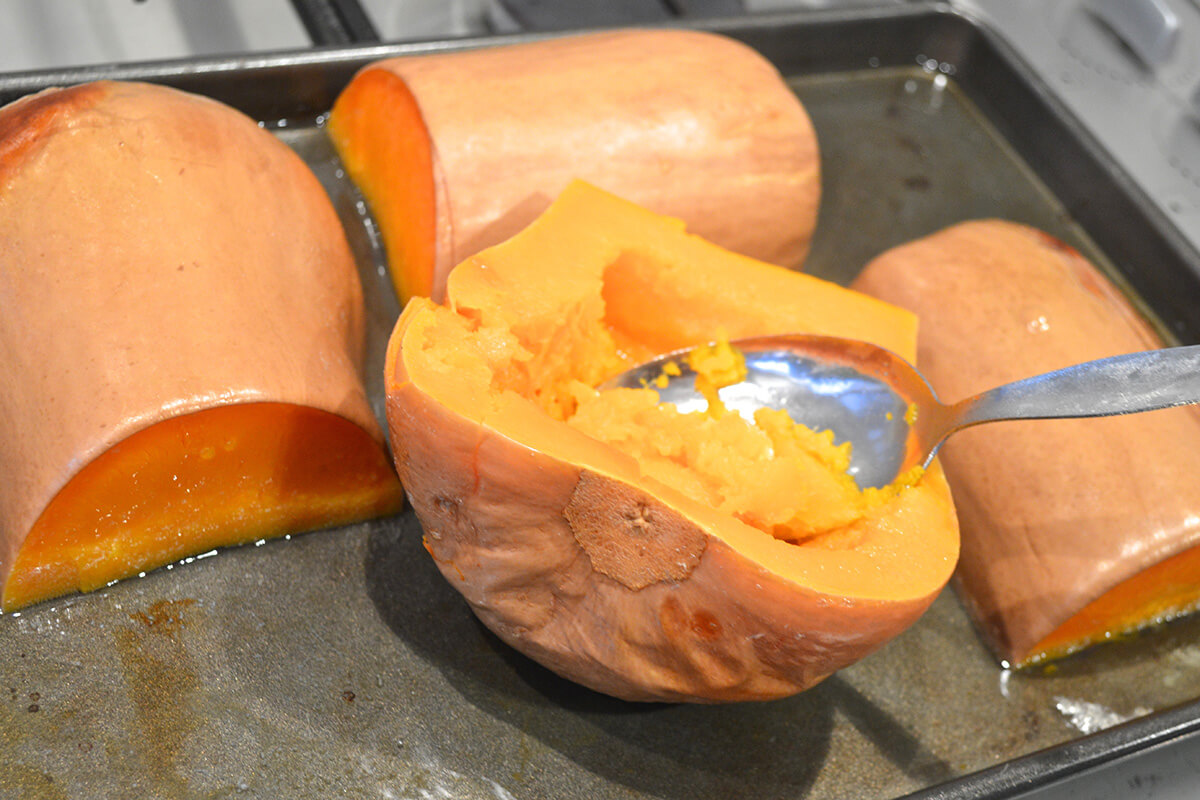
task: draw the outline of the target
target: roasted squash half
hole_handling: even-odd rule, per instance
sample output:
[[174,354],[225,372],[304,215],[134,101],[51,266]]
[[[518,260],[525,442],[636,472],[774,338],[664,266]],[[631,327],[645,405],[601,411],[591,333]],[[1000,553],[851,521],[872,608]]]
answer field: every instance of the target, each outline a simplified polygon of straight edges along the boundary
[[336,99],[327,127],[349,175],[363,191],[385,242],[391,275],[400,296],[444,296],[446,275],[461,260],[516,233],[536,217],[572,178],[579,177],[661,213],[683,218],[694,231],[730,249],[788,267],[802,264],[815,226],[820,192],[819,162],[814,128],[796,95],[775,68],[754,49],[727,37],[703,32],[661,29],[608,31],[465,51],[431,53],[382,60],[365,67]]
[[215,547],[362,519],[398,510],[403,498],[363,385],[364,311],[358,274],[338,218],[320,183],[295,153],[248,117],[214,100],[151,84],[100,82],[28,96],[0,109],[0,360],[6,373],[0,383],[0,584],[6,611],[71,591],[86,590]]
[[[962,521],[963,552],[955,583],[983,635],[1000,659],[1018,667],[1057,658],[1195,610],[1200,599],[1200,408],[1187,407],[1104,419],[1024,421],[983,426],[957,434],[941,451]],[[921,316],[920,359],[928,379],[945,400],[954,401],[1014,380],[1094,359],[1163,347],[1163,341],[1114,283],[1077,251],[1053,237],[1025,225],[994,219],[963,222],[888,251],[873,259],[854,285],[863,291],[910,309]]]
[[734,254],[687,233],[683,225],[581,182],[574,182],[541,217],[518,235],[463,262],[449,276],[447,305],[416,298],[407,305],[390,340],[386,365],[387,415],[397,468],[424,530],[426,547],[447,579],[500,638],[568,678],[608,694],[635,700],[722,701],[772,698],[796,693],[880,647],[916,620],[948,581],[958,553],[957,523],[948,489],[937,463],[913,484],[865,494],[824,460],[829,442],[777,415],[752,424],[736,415],[682,414],[658,403],[652,389],[597,392],[594,385],[649,354],[705,343],[718,332],[732,337],[799,330],[870,340],[913,357],[916,319],[905,311],[821,280]]

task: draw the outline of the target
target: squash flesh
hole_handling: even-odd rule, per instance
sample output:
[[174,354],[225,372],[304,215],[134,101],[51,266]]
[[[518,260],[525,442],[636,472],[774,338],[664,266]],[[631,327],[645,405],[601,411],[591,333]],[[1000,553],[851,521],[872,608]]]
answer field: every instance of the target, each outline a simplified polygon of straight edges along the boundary
[[845,471],[847,463],[829,437],[824,438],[789,419],[786,414],[760,412],[754,425],[734,413],[715,416],[705,412],[681,413],[668,404],[660,404],[654,389],[601,391],[586,397],[568,423],[636,458],[642,471],[685,494],[697,502],[707,504],[781,539],[804,540],[851,524],[862,517],[867,502]]
[[1086,605],[1033,647],[1031,653],[1021,661],[1020,667],[1062,657],[1101,642],[1130,635],[1159,623],[1193,612],[1200,607],[1200,548],[1190,548],[1158,563],[1122,582]]
[[[939,471],[893,493],[863,495],[848,477],[829,467],[830,452],[776,418],[755,429],[731,414],[726,420],[681,414],[655,404],[650,389],[597,393],[589,388],[649,354],[703,343],[718,328],[737,336],[800,330],[870,339],[898,352],[911,354],[916,327],[910,314],[822,281],[738,256],[683,233],[680,225],[577,182],[536,222],[518,237],[464,262],[449,276],[449,308],[418,299],[409,304],[393,337],[393,353],[417,387],[446,407],[531,449],[617,477],[653,492],[751,559],[801,585],[836,596],[881,599],[923,596],[946,580],[957,554],[957,531]],[[642,313],[646,296],[656,295],[655,313]],[[795,480],[808,484],[807,498],[796,496]]]
[[247,403],[209,409],[169,419],[131,435],[86,465],[50,502],[23,543],[4,589],[3,608],[8,611],[73,591],[87,591],[209,549],[358,521],[400,510],[401,490],[385,453],[363,428],[328,412],[285,403]]
[[375,69],[366,71],[337,98],[326,128],[342,159],[347,174],[361,190],[379,224],[389,262],[390,275],[399,297],[428,296],[433,292],[436,214],[432,144],[415,98],[403,80],[391,72]]

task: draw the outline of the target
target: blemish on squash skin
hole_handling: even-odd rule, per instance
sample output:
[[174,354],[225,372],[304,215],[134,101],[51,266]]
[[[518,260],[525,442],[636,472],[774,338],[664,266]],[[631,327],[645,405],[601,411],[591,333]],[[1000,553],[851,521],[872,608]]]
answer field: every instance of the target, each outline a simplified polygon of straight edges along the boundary
[[29,97],[14,104],[5,116],[0,129],[0,181],[6,181],[14,166],[47,139],[47,132],[64,123],[64,118],[74,111],[92,106],[108,91],[107,83],[97,82],[63,89],[51,89]]
[[1036,231],[1034,235],[1043,245],[1049,249],[1064,253],[1072,258],[1082,258],[1081,254],[1075,249],[1057,237],[1042,231]]
[[[441,515],[450,517],[452,521],[457,522],[461,513],[459,500],[442,495],[436,495],[433,500],[434,507]],[[439,536],[434,538],[441,538]]]
[[722,627],[718,619],[711,613],[702,610],[694,613],[691,618],[691,628],[697,637],[709,641],[714,641],[720,639],[722,632]]
[[718,641],[722,636],[723,628],[716,616],[710,612],[701,609],[690,613],[674,596],[668,596],[659,607],[659,622],[666,634],[672,639],[697,639],[708,642]]
[[633,590],[639,590],[656,582],[685,580],[699,562],[707,543],[707,537],[696,525],[650,496],[615,480],[583,471],[563,514],[569,523],[577,542],[590,558],[594,570]]
[[[424,548],[429,554],[432,559],[439,564],[447,564],[453,568],[457,574],[460,581],[465,582],[466,576],[454,561],[450,559],[443,559],[438,557],[434,552],[430,542],[430,535],[422,536],[422,544]],[[440,538],[440,536],[435,536],[435,538]]]
[[475,494],[479,493],[481,479],[479,465],[479,454],[483,441],[482,435],[477,441],[472,451],[471,465],[472,485],[472,493]]

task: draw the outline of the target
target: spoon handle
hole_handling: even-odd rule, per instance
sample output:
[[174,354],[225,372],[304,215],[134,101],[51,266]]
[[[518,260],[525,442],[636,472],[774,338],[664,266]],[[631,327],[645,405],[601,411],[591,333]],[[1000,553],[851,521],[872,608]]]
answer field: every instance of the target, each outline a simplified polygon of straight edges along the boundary
[[1080,364],[1001,386],[956,404],[952,431],[983,422],[1017,419],[1038,419],[1105,416],[1140,412],[1200,402],[1200,344],[1121,355]]

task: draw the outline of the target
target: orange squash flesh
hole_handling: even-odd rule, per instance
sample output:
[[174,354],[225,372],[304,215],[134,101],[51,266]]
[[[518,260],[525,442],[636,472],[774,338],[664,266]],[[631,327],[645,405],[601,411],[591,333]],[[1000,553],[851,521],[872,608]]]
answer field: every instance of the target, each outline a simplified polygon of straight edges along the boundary
[[572,178],[582,178],[660,213],[684,219],[691,230],[730,249],[795,269],[803,262],[815,226],[820,187],[817,142],[808,115],[776,69],[752,49],[726,37],[683,30],[620,30],[457,52],[445,52],[388,59],[365,67],[336,100],[327,127],[349,175],[361,188],[382,231],[393,279],[402,299],[414,296],[444,297],[446,275],[461,260],[518,232],[541,212]]
[[68,591],[84,589],[222,544],[305,530],[394,510],[403,498],[397,478],[388,474],[383,435],[362,383],[365,317],[357,269],[336,212],[320,183],[295,152],[243,114],[210,99],[151,84],[100,82],[28,96],[0,109],[0,358],[6,373],[0,384],[0,475],[0,589],[6,611]]
[[1098,643],[1130,635],[1154,625],[1196,611],[1200,606],[1200,548],[1193,547],[1155,564],[1117,585],[1086,605],[1034,646],[1023,664],[1038,663],[1067,655]]
[[[963,551],[955,581],[961,597],[999,659],[1017,667],[1047,661],[1194,610],[1200,605],[1200,489],[1200,411],[1190,407],[1105,419],[1006,422],[957,433],[940,452],[954,492],[963,532]],[[914,311],[922,320],[918,355],[925,374],[941,397],[951,402],[1012,380],[1097,358],[1161,347],[1163,342],[1103,274],[1073,249],[1035,229],[995,219],[960,224],[881,254],[864,270],[854,287]]]
[[[573,680],[623,698],[649,700],[724,701],[778,697],[799,691],[884,644],[918,618],[948,580],[957,555],[957,527],[948,489],[936,463],[920,480],[872,503],[816,491],[815,508],[849,513],[798,543],[776,537],[772,522],[753,518],[792,506],[809,487],[791,481],[789,459],[805,451],[731,416],[714,419],[650,407],[648,423],[630,409],[645,408],[645,389],[598,393],[591,387],[648,353],[704,343],[716,328],[698,329],[693,316],[734,336],[803,330],[868,339],[911,354],[916,321],[907,313],[823,281],[733,254],[685,232],[680,224],[576,181],[525,232],[462,263],[450,274],[447,307],[418,298],[407,305],[389,343],[386,378],[389,429],[397,467],[426,533],[426,545],[442,573],[465,596],[481,619],[507,642]],[[663,300],[650,318],[637,312],[648,293]],[[741,516],[708,500],[737,494]],[[769,467],[739,481],[745,466],[761,456]],[[638,449],[646,441],[663,459]]]
[[3,607],[9,610],[75,591],[88,591],[199,552],[280,535],[338,525],[396,512],[400,505],[395,476],[385,453],[363,428],[328,412],[278,403],[251,403],[216,408],[166,420],[140,431],[105,452],[80,471],[48,505],[25,540],[4,588]]
[[432,144],[415,98],[403,80],[389,71],[373,70],[365,72],[338,97],[328,122],[328,133],[341,155],[346,169],[364,195],[381,230],[390,262],[390,273],[399,297],[428,296],[433,292],[435,245],[435,200]]

